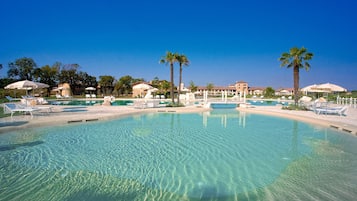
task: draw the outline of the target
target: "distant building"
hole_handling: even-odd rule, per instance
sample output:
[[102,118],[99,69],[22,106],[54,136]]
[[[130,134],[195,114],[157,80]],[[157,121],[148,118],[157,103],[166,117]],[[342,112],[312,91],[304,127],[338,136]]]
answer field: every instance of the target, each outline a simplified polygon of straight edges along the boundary
[[248,83],[244,81],[239,81],[235,83],[236,93],[237,94],[239,93],[243,95],[244,93],[247,94],[248,94]]
[[133,95],[132,96],[136,98],[138,97],[142,98],[146,95],[148,90],[154,88],[148,83],[144,82],[141,82],[134,84],[132,88],[133,92]]
[[256,95],[255,96],[259,95],[260,96],[264,94],[266,89],[265,87],[249,87],[248,92],[249,95],[254,95],[252,96]]
[[[209,89],[209,95],[213,96],[217,96],[222,94],[223,91],[227,91],[228,96],[239,96],[239,93],[242,97],[243,96],[245,92],[246,95],[259,96],[263,96],[265,92],[267,87],[249,87],[248,83],[244,81],[237,81],[236,83],[228,86],[214,86],[210,91]],[[275,91],[275,95],[278,96],[292,96],[293,94],[293,88],[280,88]],[[196,94],[203,95],[203,91],[208,91],[208,90],[207,86],[199,86],[198,85]]]

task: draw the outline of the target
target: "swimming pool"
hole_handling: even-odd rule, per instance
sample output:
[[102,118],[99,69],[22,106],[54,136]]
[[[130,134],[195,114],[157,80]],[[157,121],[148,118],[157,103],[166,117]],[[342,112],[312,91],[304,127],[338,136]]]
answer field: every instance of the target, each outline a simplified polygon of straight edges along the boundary
[[[80,106],[91,106],[99,104],[101,104],[105,101],[103,100],[57,100],[53,101],[47,101],[52,105],[63,105]],[[130,104],[133,104],[133,101],[131,100],[114,100],[116,101],[112,102],[112,106],[122,106]]]
[[288,102],[284,101],[280,101],[268,100],[247,100],[247,103],[250,103],[251,105],[260,106],[274,106],[278,104],[284,105],[288,105]]
[[227,109],[221,110],[217,109],[209,112],[185,114],[173,113],[157,113],[138,115],[107,121],[85,123],[23,130],[0,135],[0,200],[183,200],[257,200],[353,200],[357,195],[357,138],[328,128],[320,127],[292,120],[245,113]]

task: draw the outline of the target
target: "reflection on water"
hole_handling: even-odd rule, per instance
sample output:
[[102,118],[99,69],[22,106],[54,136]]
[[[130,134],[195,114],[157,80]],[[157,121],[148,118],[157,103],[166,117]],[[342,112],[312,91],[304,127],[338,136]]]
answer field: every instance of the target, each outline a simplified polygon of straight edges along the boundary
[[238,112],[237,110],[233,109],[213,109],[215,110],[207,111],[202,113],[203,124],[206,128],[207,127],[209,118],[210,119],[215,120],[220,120],[222,126],[226,128],[227,126],[227,120],[229,119],[233,119],[233,121],[237,121],[238,125],[244,128],[245,127],[246,119],[246,113],[244,112]]

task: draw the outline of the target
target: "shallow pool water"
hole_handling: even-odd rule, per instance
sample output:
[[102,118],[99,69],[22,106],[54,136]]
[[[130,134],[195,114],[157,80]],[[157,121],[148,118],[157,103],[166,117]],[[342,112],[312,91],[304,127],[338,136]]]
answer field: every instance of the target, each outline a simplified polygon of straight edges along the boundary
[[[54,105],[61,105],[78,106],[89,106],[101,104],[105,101],[103,100],[78,100],[72,99],[74,100],[61,100],[49,101],[49,104]],[[132,100],[116,100],[110,104],[113,106],[124,106],[130,104],[134,103],[133,102]]]
[[287,119],[242,113],[235,110],[226,109],[200,113],[185,114],[167,113],[159,113],[140,115],[108,121],[74,124],[56,127],[23,130],[0,135],[0,200],[354,200],[357,196],[357,141],[355,137],[329,129]]
[[278,104],[284,105],[288,105],[289,103],[286,101],[282,101],[266,100],[247,100],[247,103],[250,103],[251,105],[258,106],[274,106]]

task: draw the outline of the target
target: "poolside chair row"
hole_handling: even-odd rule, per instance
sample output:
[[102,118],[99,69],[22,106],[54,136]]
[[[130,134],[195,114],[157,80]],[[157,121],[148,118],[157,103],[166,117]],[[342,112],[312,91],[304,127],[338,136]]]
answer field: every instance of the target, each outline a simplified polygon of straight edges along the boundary
[[32,116],[30,117],[33,118],[33,112],[43,110],[47,110],[47,112],[51,112],[52,111],[52,107],[32,107],[21,104],[11,103],[3,103],[4,110],[4,114],[11,114],[11,118],[13,118],[13,114],[17,112],[28,113]]
[[96,98],[96,94],[86,94],[85,97],[88,98]]
[[66,99],[73,98],[71,96],[67,95],[61,96],[63,95],[57,94],[56,93],[56,98],[59,99]]

